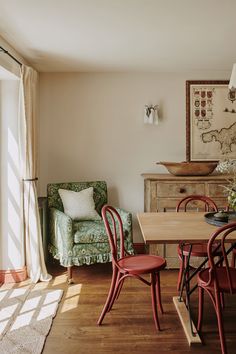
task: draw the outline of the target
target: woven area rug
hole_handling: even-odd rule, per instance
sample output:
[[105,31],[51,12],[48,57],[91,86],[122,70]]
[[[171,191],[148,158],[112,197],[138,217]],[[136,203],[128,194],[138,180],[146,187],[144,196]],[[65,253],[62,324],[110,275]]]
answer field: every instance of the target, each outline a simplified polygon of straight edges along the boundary
[[0,288],[0,354],[6,354],[10,353],[17,354],[39,354],[42,352],[47,335],[50,329],[63,293],[63,290],[45,289],[38,288],[37,285],[28,285],[18,288],[6,289]]

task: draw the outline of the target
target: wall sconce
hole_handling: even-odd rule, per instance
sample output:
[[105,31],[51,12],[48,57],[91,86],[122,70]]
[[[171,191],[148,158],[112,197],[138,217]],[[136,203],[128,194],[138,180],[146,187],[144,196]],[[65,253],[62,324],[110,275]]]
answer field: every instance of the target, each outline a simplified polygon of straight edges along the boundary
[[230,80],[229,85],[230,92],[231,91],[236,91],[236,62],[233,66],[233,67]]
[[147,124],[153,124],[158,125],[159,120],[158,113],[158,105],[153,106],[151,105],[145,105],[144,116],[144,123]]

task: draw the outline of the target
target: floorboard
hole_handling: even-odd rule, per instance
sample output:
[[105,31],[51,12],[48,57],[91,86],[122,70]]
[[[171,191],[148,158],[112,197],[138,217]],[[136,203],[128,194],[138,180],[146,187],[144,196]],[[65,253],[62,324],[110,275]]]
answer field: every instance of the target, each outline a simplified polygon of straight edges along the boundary
[[[111,312],[107,314],[101,326],[95,325],[98,319],[106,298],[110,283],[111,275],[111,264],[97,264],[92,266],[75,267],[73,271],[74,284],[68,286],[65,269],[55,265],[50,267],[49,271],[53,276],[53,280],[49,283],[41,283],[42,288],[60,288],[64,290],[64,294],[50,332],[47,338],[43,354],[66,353],[75,354],[137,353],[163,353],[184,354],[189,353],[216,354],[221,353],[216,320],[212,306],[206,297],[206,309],[204,316],[202,339],[204,344],[196,347],[189,347],[187,340],[172,299],[176,294],[177,271],[171,270],[166,270],[161,273],[161,281],[163,305],[165,313],[159,317],[162,330],[157,333],[153,322],[150,291],[149,287],[134,279],[127,279],[119,298]],[[227,334],[227,343],[229,354],[235,353],[236,341],[236,329],[235,325],[236,311],[236,303],[232,296],[226,299],[226,309],[224,310],[225,326]],[[197,296],[193,294],[192,299],[193,314],[196,321],[197,307]]]

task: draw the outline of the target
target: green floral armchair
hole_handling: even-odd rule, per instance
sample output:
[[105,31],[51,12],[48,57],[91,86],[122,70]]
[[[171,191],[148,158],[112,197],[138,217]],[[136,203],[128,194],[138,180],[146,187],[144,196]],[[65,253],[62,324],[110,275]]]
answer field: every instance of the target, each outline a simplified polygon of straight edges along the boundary
[[[105,228],[102,219],[97,221],[85,220],[78,221],[72,220],[69,216],[64,213],[63,205],[58,190],[65,189],[77,192],[93,186],[93,193],[96,211],[101,215],[102,206],[107,203],[107,186],[105,181],[96,181],[94,182],[50,183],[47,187],[47,196],[49,212],[49,251],[55,259],[59,260],[60,264],[68,269],[68,281],[72,283],[72,266],[90,265],[96,263],[105,263],[111,261],[110,248]],[[116,209],[119,211],[123,224],[125,234],[126,250],[133,255],[132,232],[132,214],[121,209]]]

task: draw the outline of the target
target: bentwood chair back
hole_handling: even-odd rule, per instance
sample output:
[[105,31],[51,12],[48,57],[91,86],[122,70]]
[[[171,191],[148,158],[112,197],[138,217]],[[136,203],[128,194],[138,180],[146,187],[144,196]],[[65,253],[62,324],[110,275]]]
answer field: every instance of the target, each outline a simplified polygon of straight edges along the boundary
[[213,211],[217,212],[218,210],[218,208],[216,204],[210,197],[203,195],[189,195],[180,200],[176,207],[176,211],[178,212],[181,210],[186,212],[188,207],[189,206],[191,202],[196,201],[202,202],[202,203],[206,212]]
[[[181,242],[178,246],[178,254],[180,261],[180,268],[179,272],[177,285],[177,289],[180,290],[183,274],[184,268],[186,265],[186,261],[188,256],[191,248],[191,257],[207,257],[207,243],[199,243],[191,245],[189,244],[182,245]],[[206,212],[213,211],[217,212],[218,210],[217,206],[214,201],[210,198],[206,196],[202,195],[189,195],[180,200],[176,207],[176,212],[184,211],[185,212],[192,206],[192,202],[196,202],[203,207]]]
[[[203,294],[205,290],[208,294],[213,304],[217,317],[218,327],[220,339],[222,354],[227,354],[227,350],[223,322],[222,313],[221,294],[226,293],[231,295],[236,294],[236,269],[229,266],[229,248],[231,244],[229,238],[234,231],[236,236],[236,222],[232,222],[219,228],[213,233],[208,242],[207,250],[209,261],[209,267],[203,270],[198,273],[199,304],[198,324],[196,329],[201,330],[203,309]],[[217,241],[221,243],[222,259],[219,260],[216,254],[214,245]]]
[[[125,249],[124,234],[122,222],[121,218],[116,209],[111,206],[105,205],[102,209],[102,217],[104,222],[110,245],[112,258],[112,270],[113,270],[110,288],[105,305],[98,321],[98,325],[101,325],[106,313],[110,311],[115,301],[118,297],[121,291],[124,280],[128,277],[132,277],[137,279],[150,286],[151,288],[152,307],[154,320],[156,328],[160,330],[159,321],[157,311],[157,303],[161,314],[163,311],[161,300],[160,277],[159,272],[166,267],[166,262],[164,258],[158,256],[142,254],[136,255],[129,255]],[[141,276],[150,274],[150,282]]]

